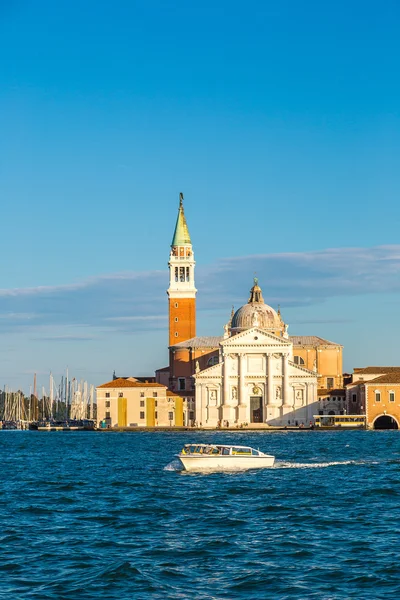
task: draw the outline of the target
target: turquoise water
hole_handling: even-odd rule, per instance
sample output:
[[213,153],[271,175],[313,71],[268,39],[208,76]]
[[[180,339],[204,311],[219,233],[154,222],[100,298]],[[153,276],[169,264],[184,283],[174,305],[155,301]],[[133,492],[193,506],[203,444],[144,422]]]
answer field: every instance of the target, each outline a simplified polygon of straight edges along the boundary
[[[71,599],[293,599],[387,599],[400,597],[398,546],[400,538],[400,432],[392,431],[237,433],[81,433],[15,432],[0,432],[1,481],[0,506],[0,598]],[[193,474],[179,472],[173,458],[185,442],[219,442],[248,444],[275,455],[278,461],[274,469],[236,473]]]

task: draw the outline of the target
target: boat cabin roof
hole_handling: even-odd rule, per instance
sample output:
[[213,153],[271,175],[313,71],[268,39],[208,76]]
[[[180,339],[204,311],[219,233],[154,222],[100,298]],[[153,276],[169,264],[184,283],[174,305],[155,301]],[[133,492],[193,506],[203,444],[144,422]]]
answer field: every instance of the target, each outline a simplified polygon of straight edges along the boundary
[[219,444],[211,444],[197,443],[193,443],[185,444],[184,448],[192,446],[212,448],[229,448],[242,449],[251,450],[252,448],[248,446],[235,445]]

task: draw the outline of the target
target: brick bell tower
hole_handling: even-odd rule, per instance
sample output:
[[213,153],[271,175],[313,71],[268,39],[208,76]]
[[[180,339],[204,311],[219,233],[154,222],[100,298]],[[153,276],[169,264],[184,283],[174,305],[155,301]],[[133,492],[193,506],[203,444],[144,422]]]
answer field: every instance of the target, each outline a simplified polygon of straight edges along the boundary
[[183,201],[183,194],[180,192],[179,210],[172,242],[169,263],[170,282],[167,292],[169,300],[169,346],[176,344],[196,336],[196,291],[194,277],[195,263],[191,241],[184,212]]

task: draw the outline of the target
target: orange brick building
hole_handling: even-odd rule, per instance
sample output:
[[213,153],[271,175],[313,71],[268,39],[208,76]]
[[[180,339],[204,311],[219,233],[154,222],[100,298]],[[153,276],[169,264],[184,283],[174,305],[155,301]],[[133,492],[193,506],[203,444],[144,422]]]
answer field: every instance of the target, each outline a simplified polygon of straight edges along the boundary
[[346,386],[346,392],[347,412],[353,414],[366,414],[366,426],[371,429],[400,429],[400,367],[367,367],[354,369],[353,381]]

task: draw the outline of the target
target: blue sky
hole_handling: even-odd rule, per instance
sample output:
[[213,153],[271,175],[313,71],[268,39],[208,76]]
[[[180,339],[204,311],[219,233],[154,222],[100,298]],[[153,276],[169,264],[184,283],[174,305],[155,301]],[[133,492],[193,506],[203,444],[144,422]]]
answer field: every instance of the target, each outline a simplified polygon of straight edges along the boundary
[[394,1],[247,1],[84,1],[5,0],[0,5],[0,192],[2,212],[0,277],[0,384],[28,389],[35,371],[45,385],[49,371],[60,375],[67,365],[73,373],[97,385],[108,379],[114,369],[121,374],[146,374],[167,363],[166,268],[180,190],[185,193],[185,207],[197,259],[198,333],[219,334],[232,306],[246,302],[253,274],[257,270],[267,303],[280,304],[291,334],[315,334],[344,344],[346,369],[369,364],[398,364],[400,243],[399,238],[400,147],[399,4]]

